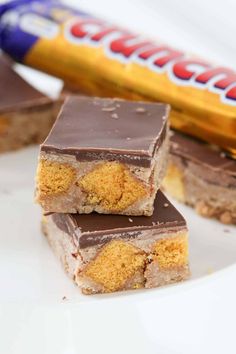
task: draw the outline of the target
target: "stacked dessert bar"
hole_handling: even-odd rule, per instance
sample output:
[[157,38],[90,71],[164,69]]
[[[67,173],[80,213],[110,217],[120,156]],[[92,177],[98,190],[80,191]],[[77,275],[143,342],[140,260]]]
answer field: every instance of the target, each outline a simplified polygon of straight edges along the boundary
[[185,220],[159,189],[166,170],[169,140],[169,128],[168,123],[169,107],[165,104],[134,102],[115,99],[103,99],[72,96],[66,99],[57,120],[45,142],[41,146],[37,174],[36,200],[43,208],[43,230],[50,244],[69,275],[85,294],[113,292],[128,289],[151,288],[186,279],[189,275],[188,256],[188,232]]

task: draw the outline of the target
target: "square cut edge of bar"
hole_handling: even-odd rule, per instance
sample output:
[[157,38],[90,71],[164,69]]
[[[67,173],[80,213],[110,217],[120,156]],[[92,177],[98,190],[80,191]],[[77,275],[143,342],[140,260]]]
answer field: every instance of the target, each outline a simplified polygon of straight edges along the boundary
[[185,280],[189,277],[188,240],[188,229],[184,218],[169,201],[162,192],[158,191],[155,203],[155,213],[150,217],[141,216],[137,217],[131,217],[120,215],[101,215],[94,213],[86,215],[76,214],[59,214],[55,213],[43,215],[43,230],[53,250],[62,263],[65,270],[68,274],[81,289],[84,294],[106,293],[141,288],[153,288]]
[[156,193],[165,175],[169,145],[168,133],[169,129],[168,119],[169,115],[169,106],[161,103],[136,102],[117,99],[105,99],[74,96],[69,96],[64,104],[56,122],[47,139],[41,146],[37,175],[36,200],[47,212],[80,213],[89,213],[94,211],[107,214],[142,215],[151,215],[153,211],[153,205]]

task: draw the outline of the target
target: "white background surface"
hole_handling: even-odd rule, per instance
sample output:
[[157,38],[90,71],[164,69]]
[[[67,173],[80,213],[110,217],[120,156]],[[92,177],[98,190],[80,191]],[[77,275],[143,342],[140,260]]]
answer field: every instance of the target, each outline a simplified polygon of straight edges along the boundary
[[[40,213],[38,207],[32,204],[33,194],[33,178],[37,161],[37,148],[29,148],[19,152],[0,156],[0,210],[1,220],[0,243],[0,354],[91,354],[95,353],[110,354],[153,354],[179,354],[220,353],[235,354],[236,282],[236,229],[200,217],[194,214],[192,210],[182,205],[177,206],[189,221],[190,235],[192,280],[179,285],[147,291],[141,291],[116,295],[87,297],[81,295],[66,277],[40,233],[39,227]],[[234,66],[236,44],[234,37],[236,27],[234,14],[236,7],[233,1],[200,1],[148,0],[144,1],[134,0],[114,2],[102,0],[98,1],[80,0],[82,7],[133,29],[161,39],[177,47],[184,49],[225,65]],[[59,88],[59,82],[21,68],[19,70],[35,84],[46,92],[51,93]],[[65,295],[67,300],[61,300]]]

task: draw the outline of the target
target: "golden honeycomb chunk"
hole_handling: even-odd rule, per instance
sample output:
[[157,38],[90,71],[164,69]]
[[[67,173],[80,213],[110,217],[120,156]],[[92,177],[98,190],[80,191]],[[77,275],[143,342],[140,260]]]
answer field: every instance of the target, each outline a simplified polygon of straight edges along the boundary
[[129,279],[139,270],[144,269],[146,256],[144,252],[130,244],[122,241],[114,240],[105,245],[95,259],[90,263],[86,267],[83,274],[90,279],[99,284],[103,287],[105,292],[111,292],[116,291],[122,288]]
[[171,162],[168,167],[166,175],[162,183],[163,188],[167,191],[167,193],[174,197],[176,199],[181,202],[184,202],[185,198],[184,187],[183,179],[183,175],[179,168],[173,164]]
[[71,185],[76,178],[76,174],[73,168],[65,164],[61,164],[53,161],[41,160],[38,167],[37,174],[37,180],[38,192],[40,197],[44,197],[62,193],[68,190]]
[[164,269],[175,267],[179,267],[184,266],[188,264],[188,241],[187,234],[181,234],[179,236],[167,239],[162,239],[158,241],[154,244],[153,250],[154,256],[157,259],[159,268]]
[[99,204],[106,210],[112,212],[118,212],[125,209],[147,194],[147,190],[143,184],[138,179],[134,178],[124,165],[116,162],[107,162],[100,165],[92,171],[80,179],[78,183],[82,190],[88,194],[87,199],[88,203],[92,205]]

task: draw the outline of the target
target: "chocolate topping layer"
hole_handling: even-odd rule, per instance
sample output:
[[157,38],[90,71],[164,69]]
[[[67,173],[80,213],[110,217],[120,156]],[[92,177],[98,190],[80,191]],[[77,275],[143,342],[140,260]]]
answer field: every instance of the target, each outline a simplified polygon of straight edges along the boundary
[[88,161],[100,159],[126,161],[135,165],[150,166],[151,160],[156,150],[162,143],[165,136],[169,111],[169,106],[164,104],[125,101],[116,99],[108,99],[92,98],[72,96],[68,97],[51,132],[41,148],[42,151],[76,155],[77,160],[84,161]]
[[16,73],[12,68],[10,60],[5,57],[0,55],[0,113],[9,110],[14,110],[20,108],[25,108],[32,105],[32,101],[49,101],[49,99],[41,93],[31,86]]
[[107,215],[94,213],[90,214],[60,214],[56,213],[52,214],[52,218],[57,227],[68,234],[72,236],[80,248],[84,248],[105,243],[116,236],[120,238],[133,238],[141,235],[140,230],[155,229],[159,229],[168,232],[168,229],[173,229],[186,227],[186,222],[182,216],[168,200],[161,191],[158,191],[155,202],[153,215],[149,217],[145,216],[131,216],[133,217],[118,215]]
[[236,160],[229,157],[223,152],[219,150],[216,150],[211,146],[196,139],[175,131],[171,131],[171,141],[170,152],[174,155],[182,157],[199,164],[204,165],[213,170],[220,173],[225,173],[230,175],[236,178]]

